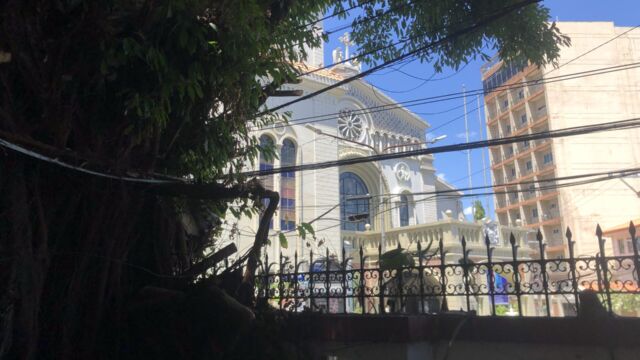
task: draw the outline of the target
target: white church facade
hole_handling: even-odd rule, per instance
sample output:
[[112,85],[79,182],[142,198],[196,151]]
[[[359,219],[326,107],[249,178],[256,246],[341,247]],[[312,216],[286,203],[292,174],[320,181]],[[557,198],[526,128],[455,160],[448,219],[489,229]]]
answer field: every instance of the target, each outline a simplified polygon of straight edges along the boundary
[[[307,259],[312,251],[315,256],[331,255],[341,259],[343,248],[347,256],[355,255],[360,247],[374,260],[380,246],[384,250],[398,247],[409,248],[417,241],[428,242],[443,239],[453,253],[459,245],[461,236],[465,236],[470,247],[484,248],[482,225],[464,221],[460,192],[437,176],[432,154],[321,169],[264,176],[260,179],[266,187],[280,193],[280,204],[271,224],[270,243],[265,253],[276,262],[280,253],[290,258]],[[331,161],[423,148],[430,145],[426,139],[429,123],[399,104],[363,80],[356,80],[307,100],[296,103],[284,109],[292,114],[289,124],[275,124],[259,130],[256,135],[264,145],[273,144],[278,154],[278,158],[272,159],[262,156],[251,170],[275,168],[283,166]],[[359,71],[359,65],[347,62],[328,69],[322,69],[322,48],[313,50],[303,72],[319,70],[303,77],[300,84],[287,86],[286,89],[298,89],[307,94],[335,83]],[[259,219],[241,218],[236,225],[234,238],[241,253],[253,243]],[[316,239],[302,239],[294,229],[303,222],[312,222]],[[496,249],[496,257],[510,256],[505,227],[503,249]],[[271,98],[266,105],[271,108],[289,101],[294,98]],[[288,240],[287,248],[281,247],[279,233],[284,233]],[[445,197],[422,193],[450,190]],[[333,53],[334,63],[342,60],[341,50]],[[348,56],[348,37],[344,54]],[[516,231],[521,242],[524,235]]]

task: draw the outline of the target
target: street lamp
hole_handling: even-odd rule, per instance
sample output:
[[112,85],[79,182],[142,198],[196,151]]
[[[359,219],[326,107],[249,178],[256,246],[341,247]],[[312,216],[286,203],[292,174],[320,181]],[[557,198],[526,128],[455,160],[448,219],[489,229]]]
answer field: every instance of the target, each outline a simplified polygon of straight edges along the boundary
[[[349,139],[330,134],[310,124],[306,124],[305,126],[317,134],[327,136],[332,138],[368,148],[377,155],[385,152],[390,149],[405,146],[407,146],[407,144],[394,145],[383,148],[381,152],[377,150],[374,146]],[[382,251],[386,251],[385,238],[384,207],[386,199],[383,195],[384,193],[382,163],[379,166],[379,186],[380,198],[379,211],[381,223],[380,230]],[[432,144],[444,139],[448,136],[444,134],[422,143],[415,143],[410,145],[419,145]]]

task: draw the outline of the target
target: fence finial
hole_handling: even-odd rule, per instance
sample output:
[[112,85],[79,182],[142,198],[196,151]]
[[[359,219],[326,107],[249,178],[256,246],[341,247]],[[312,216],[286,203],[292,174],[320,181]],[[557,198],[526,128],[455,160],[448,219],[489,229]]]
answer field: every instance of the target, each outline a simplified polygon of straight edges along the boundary
[[571,241],[572,237],[572,233],[569,227],[568,228],[567,226],[565,235],[569,242]]
[[635,237],[636,235],[636,229],[634,224],[633,221],[630,221],[629,228],[629,232],[632,237]]
[[536,238],[538,242],[542,242],[543,240],[543,234],[542,234],[540,229],[537,230]]
[[596,235],[600,238],[602,237],[603,233],[603,232],[598,222],[596,229]]
[[510,236],[510,237],[509,241],[512,246],[515,246],[516,242],[516,240],[514,235],[511,231]]

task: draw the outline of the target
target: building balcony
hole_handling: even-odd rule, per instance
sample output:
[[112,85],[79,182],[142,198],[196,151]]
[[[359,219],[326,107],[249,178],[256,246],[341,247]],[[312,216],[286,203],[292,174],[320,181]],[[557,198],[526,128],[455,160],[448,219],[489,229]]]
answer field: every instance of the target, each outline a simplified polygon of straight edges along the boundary
[[[461,239],[464,235],[467,245],[467,249],[472,250],[471,255],[487,253],[482,224],[459,221],[455,219],[447,219],[432,223],[395,228],[385,231],[385,242],[383,249],[391,250],[399,247],[406,249],[415,250],[419,241],[423,250],[431,243],[431,249],[436,249],[442,238],[445,250],[452,254],[461,254]],[[356,253],[361,246],[365,255],[377,258],[379,252],[378,248],[381,244],[381,233],[377,231],[351,232],[342,231],[342,237],[343,243],[349,243]],[[499,233],[501,234],[500,243],[492,245],[496,256],[511,256],[511,245],[508,240],[511,233],[516,237],[517,245],[524,246],[529,230],[522,227],[499,226]]]
[[489,113],[487,119],[487,123],[486,121],[488,127],[495,125],[498,121],[499,119],[497,111],[493,113]]
[[534,143],[534,147],[540,147],[551,144],[551,139],[539,139],[532,142]]
[[551,212],[547,213],[543,213],[541,217],[538,218],[536,222],[524,225],[526,226],[524,227],[531,228],[538,228],[543,226],[554,225],[560,225],[561,221],[560,215],[556,212]]
[[544,91],[544,85],[540,83],[538,84],[533,84],[528,86],[528,95],[527,100],[529,101],[534,99],[541,95]]
[[[496,202],[496,212],[504,212],[515,208],[519,208],[520,206],[524,206],[551,199],[558,196],[558,191],[551,189],[547,190],[542,190],[544,191],[537,190],[533,192],[526,191],[521,193],[515,198],[510,198],[508,202]],[[556,217],[550,217],[550,215],[542,216],[544,217],[535,222],[537,223],[541,220],[545,221],[548,220],[552,220]]]
[[554,236],[556,237],[551,237],[547,239],[546,238],[547,247],[553,247],[560,246],[564,246],[566,243],[564,238],[560,236]]

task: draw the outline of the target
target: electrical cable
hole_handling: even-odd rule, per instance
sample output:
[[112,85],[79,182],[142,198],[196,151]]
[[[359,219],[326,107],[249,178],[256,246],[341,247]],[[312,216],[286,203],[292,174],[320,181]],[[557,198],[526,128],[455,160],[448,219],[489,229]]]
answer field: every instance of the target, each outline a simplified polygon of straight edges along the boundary
[[[630,70],[640,67],[640,62],[635,62],[621,65],[612,66],[557,76],[544,79],[524,81],[517,84],[497,86],[488,90],[478,89],[467,91],[465,96],[484,95],[491,93],[524,88],[530,85],[541,85],[587,77],[602,75],[614,72]],[[451,93],[426,97],[409,100],[359,109],[351,111],[354,115],[369,114],[408,107],[435,103],[459,99],[464,97],[465,93],[461,92]],[[257,127],[248,131],[259,131],[267,129],[282,128],[326,121],[336,119],[340,114],[340,112],[335,112],[298,118],[285,123],[275,124],[261,128]]]
[[[324,70],[362,58],[378,52],[384,50],[388,49],[407,42],[425,35],[423,34],[421,35],[415,35],[381,47],[374,49],[368,51],[342,60],[331,64],[320,67],[299,75],[300,77],[308,75]],[[394,61],[394,63],[400,63],[405,61],[410,62],[414,60],[409,61],[414,56],[409,56],[400,60]],[[521,4],[516,4],[510,6],[516,9],[520,7],[523,7],[530,4]],[[497,11],[488,16],[493,16],[501,12]],[[437,31],[442,31],[446,30],[446,27],[442,27]],[[510,8],[510,7],[505,7],[497,10],[506,10]],[[391,65],[386,65],[381,68],[386,68]],[[459,21],[458,25],[462,25],[463,23]],[[531,4],[535,3],[540,1],[533,1]]]
[[338,160],[281,167],[265,170],[244,172],[243,175],[248,176],[260,176],[285,172],[313,170],[376,161],[395,159],[407,157],[465,150],[513,143],[525,141],[573,136],[605,131],[628,129],[640,127],[640,118],[632,118],[624,120],[588,125],[552,130],[501,138],[449,145],[419,149],[386,154],[381,154]]
[[462,29],[440,39],[416,48],[397,57],[383,62],[357,74],[313,92],[277,106],[262,111],[254,116],[259,117],[276,111],[299,102],[312,98],[335,88],[339,87],[356,80],[403,60],[425,51],[431,48],[451,41],[457,38],[477,30],[522,8],[529,5],[540,2],[542,0],[524,0],[516,4],[506,7],[496,15],[483,19],[468,27]]
[[[410,76],[423,81],[418,85],[409,89],[401,90],[394,90],[386,89],[376,85],[370,84],[374,87],[384,92],[396,94],[408,93],[414,91],[430,82],[440,81],[449,79],[459,74],[468,66],[469,62],[467,62],[459,69],[453,73],[439,78],[434,78],[437,72],[435,72],[428,78],[421,78]],[[407,73],[400,70],[397,71],[403,74],[408,75]]]
[[622,36],[627,34],[632,31],[640,27],[640,25],[637,25],[633,27],[600,44],[562,64],[555,68],[553,68],[549,71],[544,74],[545,75],[546,75],[560,68],[573,62],[574,61],[579,59],[606,45]]
[[[422,199],[413,200],[413,204],[444,199],[455,199],[459,198],[503,194],[516,194],[534,191],[544,191],[606,181],[629,176],[640,174],[640,167],[576,175],[531,181],[518,183],[517,185],[523,185],[570,180],[582,179],[591,177],[595,179],[590,179],[564,183],[560,184],[554,184],[519,190],[493,191],[481,193],[467,194],[457,194],[459,191],[476,190],[491,188],[494,186],[479,186],[471,188],[452,190],[444,190],[425,192],[419,192],[409,193],[413,196],[433,195]],[[343,203],[344,201],[337,204],[319,216],[307,223],[311,224],[320,220],[331,220],[341,222],[335,226],[339,226],[343,223],[351,223],[355,222],[341,219],[325,218],[328,214]],[[370,199],[377,197],[393,197],[402,195],[400,194],[387,194],[370,195],[366,197],[347,199],[346,200]],[[373,213],[371,217],[374,218],[383,213],[387,213],[402,207],[402,204],[394,207],[390,207]],[[276,232],[273,236],[279,233],[288,234],[297,230],[288,230],[286,231]],[[317,232],[335,227],[333,225],[328,228],[319,229],[315,231]]]
[[311,26],[328,19],[348,13],[350,11],[367,4],[375,1],[377,0],[368,0],[352,6],[348,8],[323,17],[307,24],[302,25],[296,28],[296,30],[302,29]]
[[326,32],[325,31],[325,35],[330,35],[342,30],[346,29],[351,28],[356,25],[364,23],[387,15],[393,12],[406,6],[410,5],[416,1],[414,0],[389,8],[385,10],[383,9],[378,9],[383,11],[378,11],[375,15],[356,20],[350,24],[344,25],[337,28],[332,29]]

